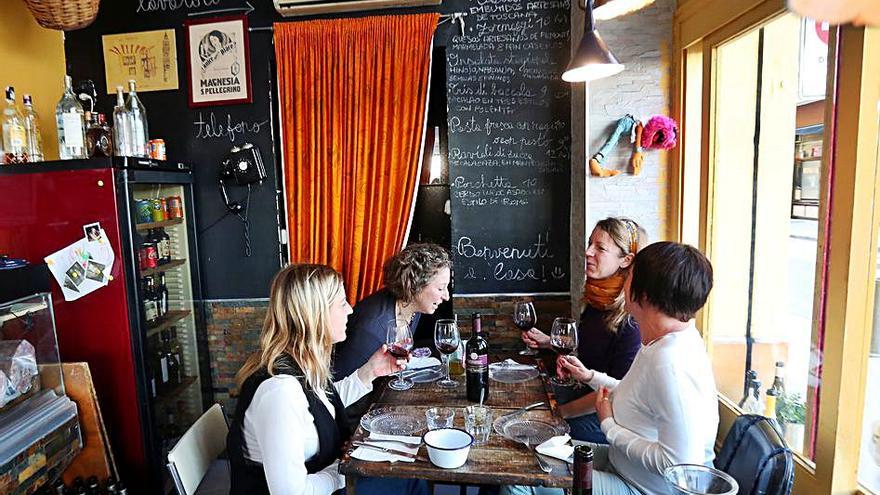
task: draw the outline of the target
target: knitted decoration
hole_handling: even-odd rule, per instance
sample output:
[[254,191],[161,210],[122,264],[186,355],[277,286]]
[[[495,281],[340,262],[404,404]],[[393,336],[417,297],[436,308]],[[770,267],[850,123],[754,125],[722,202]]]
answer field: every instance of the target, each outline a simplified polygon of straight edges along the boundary
[[645,126],[641,139],[641,147],[648,149],[656,149],[669,150],[676,146],[677,142],[677,123],[672,119],[668,117],[658,115],[651,118]]
[[603,177],[612,177],[617,175],[621,172],[618,170],[607,169],[602,166],[607,156],[617,144],[621,135],[630,134],[636,121],[632,115],[627,115],[619,120],[615,129],[603,145],[593,157],[589,161],[591,173],[596,176]]

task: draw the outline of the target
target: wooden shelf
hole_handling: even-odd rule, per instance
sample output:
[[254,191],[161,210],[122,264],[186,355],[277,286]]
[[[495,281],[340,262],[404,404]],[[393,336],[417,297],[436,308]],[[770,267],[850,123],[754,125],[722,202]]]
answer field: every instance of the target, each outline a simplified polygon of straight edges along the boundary
[[186,259],[174,259],[167,263],[159,265],[155,267],[144,269],[140,271],[142,277],[152,275],[163,272],[167,271],[180,266],[186,263]]
[[189,310],[172,310],[156,325],[148,327],[146,333],[148,338],[153,336],[168,328],[184,318],[190,315],[191,311]]
[[23,303],[14,305],[9,308],[9,312],[0,314],[0,325],[11,319],[21,318],[28,314],[37,312],[47,308],[47,304],[43,301],[38,303]]
[[136,231],[144,231],[157,228],[161,228],[180,224],[183,222],[183,218],[177,218],[158,222],[142,223],[136,224]]
[[197,381],[197,377],[184,376],[182,382],[171,389],[158,393],[155,400],[157,404],[161,404],[178,396],[185,390]]

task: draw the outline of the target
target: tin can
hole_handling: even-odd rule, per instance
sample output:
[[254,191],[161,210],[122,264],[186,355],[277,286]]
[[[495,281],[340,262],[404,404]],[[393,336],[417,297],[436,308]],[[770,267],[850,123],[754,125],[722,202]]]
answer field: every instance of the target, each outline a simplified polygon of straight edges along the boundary
[[183,218],[183,213],[182,200],[180,196],[172,196],[167,198],[168,209],[169,219],[174,219]]
[[161,200],[156,199],[151,200],[151,217],[153,222],[160,222],[166,220],[164,211],[162,207]]
[[165,143],[163,139],[154,139],[149,141],[149,150],[151,158],[159,160],[166,160],[166,150]]
[[140,269],[143,270],[151,268],[155,268],[158,264],[158,252],[155,243],[149,241],[144,242],[139,252],[139,259]]
[[159,198],[164,219],[166,220],[170,219],[168,203],[166,198]]
[[143,199],[135,201],[135,209],[136,223],[147,223],[152,222],[152,202],[147,199]]

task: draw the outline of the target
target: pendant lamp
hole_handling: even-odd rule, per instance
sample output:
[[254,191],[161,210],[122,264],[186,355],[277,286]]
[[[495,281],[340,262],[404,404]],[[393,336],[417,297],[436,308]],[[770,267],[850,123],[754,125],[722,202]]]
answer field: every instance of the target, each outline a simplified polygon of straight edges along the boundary
[[611,76],[622,71],[625,67],[610,51],[595,28],[595,23],[593,13],[593,0],[585,0],[585,10],[586,14],[584,34],[579,46],[568,67],[561,77],[565,82],[584,82]]

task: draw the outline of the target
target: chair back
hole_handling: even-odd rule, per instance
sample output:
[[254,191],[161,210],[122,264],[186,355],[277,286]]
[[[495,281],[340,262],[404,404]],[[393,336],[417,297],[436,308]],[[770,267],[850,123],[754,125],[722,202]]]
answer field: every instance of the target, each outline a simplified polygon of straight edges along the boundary
[[793,455],[776,426],[775,421],[759,415],[742,415],[737,418],[726,437],[715,463],[716,467],[732,476],[739,485],[739,495],[787,495],[791,493],[794,476],[794,466]]
[[214,460],[225,450],[228,430],[228,424],[221,405],[215,404],[207,411],[189,428],[168,453],[168,468],[179,495],[193,495]]

